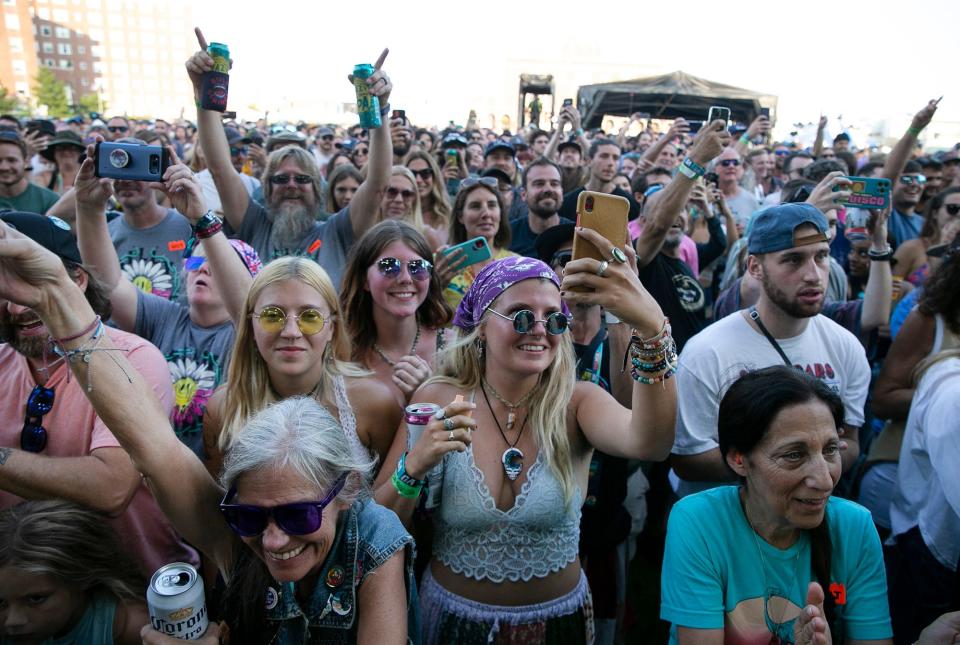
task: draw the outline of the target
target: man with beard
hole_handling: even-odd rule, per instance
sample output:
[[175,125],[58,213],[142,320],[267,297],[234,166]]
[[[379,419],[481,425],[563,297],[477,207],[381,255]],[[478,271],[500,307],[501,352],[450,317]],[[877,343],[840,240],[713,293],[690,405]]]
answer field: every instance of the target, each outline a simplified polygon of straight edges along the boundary
[[[165,208],[159,204],[154,191],[147,182],[115,179],[113,183],[113,190],[122,210],[122,215],[108,222],[109,234],[120,260],[122,275],[142,291],[170,300],[177,300],[180,296],[180,265],[186,245],[192,234],[190,223],[183,215],[173,208]],[[139,145],[145,145],[143,141],[133,138],[125,138],[117,142]]]
[[[178,539],[124,450],[94,412],[78,380],[69,378],[70,369],[64,360],[52,351],[47,329],[32,309],[4,301],[0,306],[0,336],[8,342],[0,346],[0,498],[0,510],[9,508],[26,499],[62,499],[87,506],[113,518],[109,520],[140,565],[141,573],[147,574],[170,561],[198,562],[197,553]],[[104,320],[110,317],[111,305],[105,290],[86,270],[68,225],[64,221],[30,213],[6,212],[0,218],[17,231],[5,230],[7,237],[28,237],[62,259],[69,275],[84,292],[93,310]],[[101,325],[98,333],[106,334],[130,362],[137,374],[129,375],[149,382],[157,399],[149,405],[160,405],[168,414],[174,402],[169,373],[161,353],[147,340]]]
[[538,257],[535,243],[538,236],[547,229],[562,224],[574,224],[570,219],[559,217],[558,212],[562,200],[561,183],[561,172],[558,165],[543,156],[529,164],[524,171],[521,195],[527,206],[527,216],[511,220],[511,240],[510,251],[530,257]]
[[[404,158],[410,150],[413,140],[413,136],[414,132],[409,120],[406,116],[401,118],[392,118],[390,121],[390,134],[393,152],[393,165],[402,165]],[[386,105],[382,101],[380,105]]]
[[590,168],[590,177],[585,186],[574,190],[564,195],[560,215],[569,219],[576,219],[576,207],[579,194],[585,190],[622,196],[630,202],[629,220],[633,220],[640,215],[640,207],[631,194],[618,188],[613,182],[617,172],[621,151],[617,143],[610,139],[600,138],[594,140],[589,149]]
[[[324,268],[335,285],[339,285],[348,250],[377,220],[380,209],[380,199],[389,182],[393,155],[390,128],[384,127],[373,129],[370,136],[370,152],[366,177],[348,206],[324,221],[317,221],[316,215],[322,193],[320,171],[311,153],[296,146],[280,148],[269,155],[263,177],[265,206],[250,198],[230,160],[229,147],[220,124],[220,113],[198,107],[198,128],[201,144],[222,201],[225,216],[224,229],[227,234],[245,241],[255,249],[264,263],[284,254],[311,257]],[[375,71],[366,81],[371,93],[379,98],[382,114],[386,117],[391,109],[388,102],[392,86],[388,77],[380,68],[388,53],[385,49],[375,65]],[[200,95],[203,73],[213,69],[213,59],[206,51],[206,42],[198,32],[200,50],[185,64],[196,94]]]
[[[677,477],[670,477],[678,495],[683,496],[735,479],[718,450],[717,419],[719,402],[725,388],[740,372],[785,363],[823,380],[843,401],[845,410],[841,459],[845,470],[854,463],[859,453],[858,432],[864,421],[864,406],[870,382],[870,368],[862,345],[853,334],[822,314],[829,268],[829,238],[827,218],[810,203],[789,203],[763,210],[755,216],[748,244],[748,274],[763,288],[755,307],[728,315],[691,339],[680,356],[677,387],[685,393],[679,400],[677,431],[671,463]],[[889,249],[881,249],[876,258],[888,257]]]
[[26,170],[28,155],[28,147],[16,131],[0,130],[0,208],[4,208],[44,214],[56,203],[59,197],[55,192],[31,183],[28,178]]

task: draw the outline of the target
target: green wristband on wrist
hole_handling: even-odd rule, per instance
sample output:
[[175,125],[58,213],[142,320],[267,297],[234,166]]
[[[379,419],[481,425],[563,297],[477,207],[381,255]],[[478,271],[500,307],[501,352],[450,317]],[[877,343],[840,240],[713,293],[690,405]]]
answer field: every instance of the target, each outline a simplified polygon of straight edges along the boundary
[[922,129],[918,129],[911,126],[912,127],[908,127],[907,132],[913,136],[917,136],[921,133]]
[[739,138],[739,142],[744,145],[750,145],[751,141],[747,136],[746,133]]
[[417,499],[420,495],[423,487],[422,483],[420,486],[411,486],[402,481],[395,471],[390,479],[399,496],[409,499]]

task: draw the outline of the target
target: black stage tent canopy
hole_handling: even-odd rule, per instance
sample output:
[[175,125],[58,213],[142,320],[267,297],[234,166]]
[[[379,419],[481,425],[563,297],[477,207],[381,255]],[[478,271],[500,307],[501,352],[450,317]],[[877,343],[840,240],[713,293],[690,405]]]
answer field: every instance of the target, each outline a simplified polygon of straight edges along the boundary
[[581,113],[583,126],[587,128],[601,127],[603,115],[627,116],[638,112],[646,114],[651,118],[672,119],[682,117],[688,120],[705,120],[710,106],[717,105],[731,108],[731,121],[749,124],[758,114],[761,107],[770,108],[771,121],[775,120],[777,97],[719,83],[696,77],[681,71],[676,71],[665,75],[622,81],[581,86],[578,91],[578,107]]

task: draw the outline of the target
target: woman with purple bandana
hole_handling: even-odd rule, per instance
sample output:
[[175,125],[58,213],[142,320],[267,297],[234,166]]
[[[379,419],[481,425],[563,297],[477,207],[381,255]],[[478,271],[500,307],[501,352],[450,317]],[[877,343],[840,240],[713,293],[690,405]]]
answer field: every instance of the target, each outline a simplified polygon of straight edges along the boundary
[[[411,402],[443,405],[408,451],[406,431],[398,432],[376,483],[376,498],[409,522],[429,472],[430,499],[440,494],[434,513],[434,553],[420,586],[424,643],[591,643],[593,630],[590,594],[577,555],[580,514],[593,448],[618,457],[660,461],[668,456],[674,436],[676,389],[671,379],[677,358],[663,311],[638,281],[634,250],[628,245],[618,249],[589,229],[576,232],[599,249],[607,260],[579,259],[566,264],[563,284],[546,263],[525,256],[497,260],[480,271],[458,308],[454,322],[460,338],[445,352],[438,375],[423,384]],[[594,383],[576,382],[566,303],[599,304],[635,329],[628,353],[634,383],[632,413]]]

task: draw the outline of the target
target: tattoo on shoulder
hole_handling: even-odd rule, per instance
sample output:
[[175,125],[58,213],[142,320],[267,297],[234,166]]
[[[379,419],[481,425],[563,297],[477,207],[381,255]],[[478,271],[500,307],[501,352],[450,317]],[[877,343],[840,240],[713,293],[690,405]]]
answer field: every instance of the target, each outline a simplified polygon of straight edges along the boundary
[[14,450],[10,448],[0,448],[0,466],[4,465],[10,455]]

